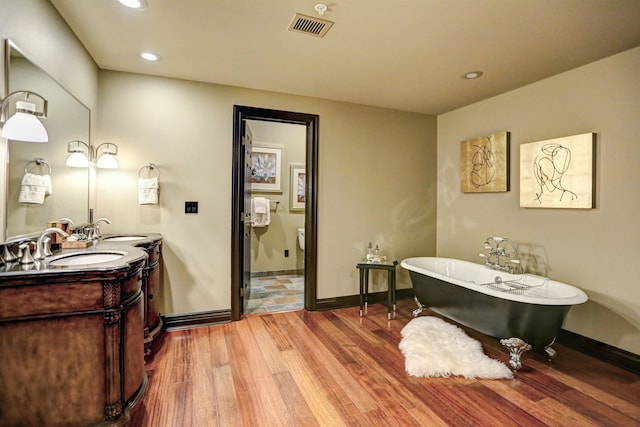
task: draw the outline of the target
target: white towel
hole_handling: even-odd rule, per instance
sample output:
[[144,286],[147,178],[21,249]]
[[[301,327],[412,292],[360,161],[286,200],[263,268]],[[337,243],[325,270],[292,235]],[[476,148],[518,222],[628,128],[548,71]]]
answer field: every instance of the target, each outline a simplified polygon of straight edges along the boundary
[[26,173],[23,178],[21,184],[21,189],[19,195],[19,203],[26,204],[43,204],[45,196],[52,194],[52,183],[50,175],[47,174],[43,175],[39,175],[28,173]]
[[253,227],[264,227],[269,225],[270,221],[270,204],[269,200],[263,197],[253,197],[252,200],[251,219]]
[[158,196],[159,188],[158,177],[152,178],[138,178],[138,196],[140,205],[149,204],[158,204]]

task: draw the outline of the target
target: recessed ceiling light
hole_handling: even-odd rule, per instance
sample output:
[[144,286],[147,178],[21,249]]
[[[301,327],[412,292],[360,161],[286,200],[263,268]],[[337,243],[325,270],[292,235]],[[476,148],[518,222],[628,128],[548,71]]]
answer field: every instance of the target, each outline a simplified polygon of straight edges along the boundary
[[147,61],[154,62],[160,61],[162,58],[161,56],[152,52],[145,51],[138,54],[143,59]]
[[143,9],[149,6],[146,0],[118,0],[118,2],[124,6],[134,9]]
[[483,72],[481,71],[470,71],[472,72],[465,73],[462,77],[462,78],[467,79],[475,79],[480,78],[483,74]]

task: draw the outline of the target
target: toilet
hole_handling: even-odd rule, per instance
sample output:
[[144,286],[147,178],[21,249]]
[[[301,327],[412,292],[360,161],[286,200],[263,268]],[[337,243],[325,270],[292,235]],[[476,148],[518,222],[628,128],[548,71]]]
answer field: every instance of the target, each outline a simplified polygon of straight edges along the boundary
[[305,229],[303,228],[299,228],[297,229],[298,235],[298,241],[300,249],[304,251],[305,247]]

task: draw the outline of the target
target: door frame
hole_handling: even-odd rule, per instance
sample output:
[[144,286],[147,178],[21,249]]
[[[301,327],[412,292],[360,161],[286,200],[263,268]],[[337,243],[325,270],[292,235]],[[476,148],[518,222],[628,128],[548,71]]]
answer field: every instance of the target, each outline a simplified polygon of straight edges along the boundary
[[301,113],[245,106],[234,105],[233,122],[232,195],[231,254],[231,321],[242,319],[242,298],[241,293],[244,264],[243,255],[244,246],[243,231],[244,165],[244,158],[243,137],[245,120],[256,120],[305,125],[306,129],[306,189],[305,212],[304,291],[304,306],[306,310],[315,311],[317,304],[317,207],[319,116],[314,114]]

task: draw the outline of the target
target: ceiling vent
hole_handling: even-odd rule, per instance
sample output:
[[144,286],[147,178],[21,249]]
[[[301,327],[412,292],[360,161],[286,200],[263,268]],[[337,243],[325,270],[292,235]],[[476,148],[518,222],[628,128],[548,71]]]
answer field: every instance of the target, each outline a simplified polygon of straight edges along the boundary
[[296,13],[287,30],[312,35],[318,37],[324,37],[325,35],[334,23],[330,21]]

